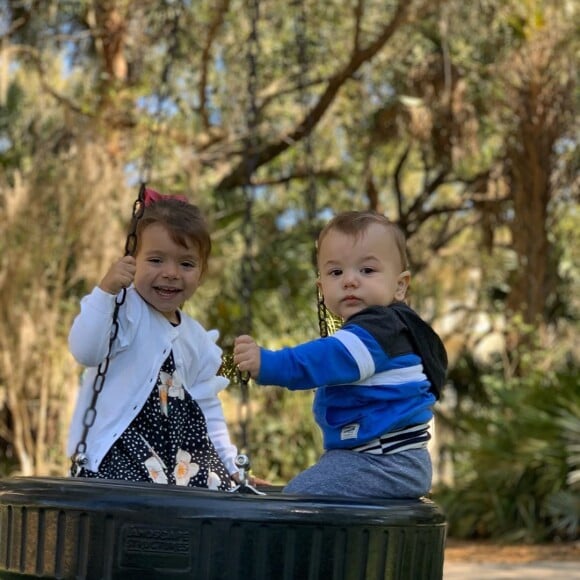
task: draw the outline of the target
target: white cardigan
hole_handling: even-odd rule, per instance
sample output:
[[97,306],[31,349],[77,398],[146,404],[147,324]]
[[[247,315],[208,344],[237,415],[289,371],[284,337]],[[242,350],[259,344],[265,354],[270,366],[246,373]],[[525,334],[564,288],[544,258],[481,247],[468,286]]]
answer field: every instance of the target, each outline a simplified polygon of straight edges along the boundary
[[[202,410],[206,419],[209,436],[229,473],[236,473],[235,458],[238,450],[231,442],[218,393],[227,386],[228,380],[216,374],[221,364],[221,350],[215,343],[219,334],[215,330],[207,331],[195,320],[181,312],[181,323],[175,327],[160,313],[148,305],[132,286],[127,291],[125,303],[119,307],[119,329],[117,337],[112,346],[110,361],[103,388],[97,399],[95,421],[88,433],[86,454],[88,459],[87,469],[97,471],[106,453],[139,413],[156,384],[161,366],[172,349],[175,364],[186,389]],[[97,288],[81,300],[81,311],[74,321],[69,336],[69,348],[78,363],[87,367],[83,374],[81,386],[69,433],[68,454],[73,456],[82,435],[84,415],[92,399],[94,379],[98,366],[105,358],[108,348],[116,297]]]

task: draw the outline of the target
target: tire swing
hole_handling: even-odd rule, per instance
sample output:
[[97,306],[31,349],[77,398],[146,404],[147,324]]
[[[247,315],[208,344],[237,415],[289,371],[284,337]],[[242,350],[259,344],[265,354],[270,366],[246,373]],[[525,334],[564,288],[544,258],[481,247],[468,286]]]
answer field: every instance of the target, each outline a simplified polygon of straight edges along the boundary
[[[330,497],[284,495],[278,489],[262,488],[260,496],[254,493],[245,476],[247,465],[241,457],[242,483],[235,493],[141,483],[77,478],[17,477],[0,480],[0,580],[44,578],[94,580],[442,580],[445,535],[445,518],[437,505],[427,499],[413,500],[359,500]],[[95,381],[93,401],[85,416],[86,430],[93,424],[95,403],[106,377],[106,360]],[[249,0],[254,47],[257,38],[258,0]],[[134,219],[142,206],[145,181],[133,208]],[[75,456],[76,463],[82,461],[86,431]],[[135,241],[134,232],[127,238],[126,251],[132,252]],[[117,308],[123,307],[121,296]]]

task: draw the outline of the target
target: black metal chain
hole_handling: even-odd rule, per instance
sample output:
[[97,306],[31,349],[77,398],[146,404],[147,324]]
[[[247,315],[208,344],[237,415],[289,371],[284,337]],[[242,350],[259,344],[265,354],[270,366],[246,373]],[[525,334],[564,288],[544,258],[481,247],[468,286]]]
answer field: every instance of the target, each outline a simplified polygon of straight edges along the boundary
[[153,114],[154,124],[153,128],[150,130],[148,142],[143,157],[143,163],[141,173],[141,182],[144,184],[149,182],[153,163],[153,153],[154,153],[164,106],[170,94],[170,89],[169,82],[171,69],[176,59],[179,46],[179,24],[183,8],[182,2],[177,2],[178,6],[173,8],[172,13],[169,6],[166,6],[167,11],[163,23],[168,24],[167,31],[163,31],[166,36],[169,40],[168,49],[160,79],[160,89],[156,96],[156,106]]
[[[133,204],[130,230],[125,241],[125,256],[134,255],[137,248],[137,226],[144,210],[144,197],[146,186],[150,176],[153,162],[153,153],[158,131],[158,127],[165,102],[169,95],[169,75],[178,47],[178,33],[181,8],[175,8],[171,17],[166,16],[165,22],[170,22],[168,57],[165,62],[161,77],[160,91],[157,96],[157,106],[154,114],[155,126],[150,135],[149,141],[144,154],[139,193]],[[71,475],[77,477],[87,462],[87,440],[90,429],[94,425],[97,414],[96,406],[98,398],[103,389],[109,367],[113,343],[118,336],[119,326],[119,311],[126,299],[126,289],[125,288],[116,296],[112,319],[112,325],[106,357],[99,365],[93,382],[91,401],[83,417],[83,430],[72,457]]]
[[254,198],[253,175],[257,165],[257,137],[256,133],[259,120],[259,114],[257,102],[258,68],[258,62],[259,40],[258,36],[259,0],[249,0],[248,7],[250,14],[251,28],[247,45],[248,74],[247,87],[248,99],[246,116],[247,120],[247,134],[245,140],[245,167],[246,173],[243,187],[244,199],[244,215],[242,225],[242,232],[244,244],[244,255],[241,265],[241,288],[242,300],[245,312],[243,322],[247,330],[251,332],[252,322],[252,298],[254,269],[253,258],[253,245],[254,235],[253,212]]
[[[242,225],[242,234],[244,245],[244,255],[241,262],[241,299],[244,311],[241,323],[244,333],[252,333],[253,318],[252,299],[253,291],[254,265],[253,244],[255,237],[253,214],[254,201],[253,174],[257,166],[257,130],[259,119],[259,112],[257,102],[258,70],[259,41],[258,28],[260,13],[260,0],[248,0],[247,5],[250,24],[250,30],[247,44],[247,62],[248,68],[247,91],[248,100],[246,116],[245,163],[246,175],[243,187],[244,199],[244,215]],[[249,383],[250,377],[248,373],[243,373],[238,370],[235,375],[241,391],[241,400],[239,410],[239,419],[241,448],[244,452],[248,452],[249,442],[249,426],[251,419],[251,410],[249,398]]]
[[[295,35],[297,47],[299,99],[305,119],[307,119],[309,102],[309,97],[307,89],[308,83],[308,65],[309,61],[308,48],[308,19],[304,0],[293,0],[295,11]],[[304,194],[305,198],[306,216],[312,240],[312,262],[315,274],[318,274],[317,261],[316,241],[319,230],[317,225],[318,197],[313,166],[314,156],[312,141],[312,126],[306,124],[304,142],[304,161],[307,172],[307,186]],[[329,335],[328,322],[328,313],[324,301],[323,295],[317,286],[316,290],[318,323],[320,336],[325,337]]]
[[[306,121],[308,117],[309,95],[307,90],[308,80],[308,64],[309,60],[308,49],[307,13],[304,0],[294,0],[293,4],[295,8],[295,35],[297,47],[299,101]],[[312,124],[310,120],[305,126],[304,149],[304,160],[307,171],[307,187],[305,193],[306,216],[309,224],[314,228],[317,214],[317,191],[313,168]]]
[[[87,463],[88,459],[86,455],[88,434],[95,421],[97,413],[96,406],[99,395],[103,389],[110,362],[112,346],[118,334],[119,328],[118,316],[119,310],[126,300],[126,290],[125,288],[116,296],[112,319],[112,327],[109,339],[107,353],[104,359],[99,365],[93,382],[91,402],[83,417],[83,431],[72,458],[71,474],[76,477]],[[144,212],[144,200],[145,184],[143,183],[139,190],[138,196],[133,205],[131,228],[126,240],[125,249],[125,256],[135,254],[137,238],[136,232],[138,221]]]
[[327,321],[328,317],[328,312],[324,300],[322,293],[317,286],[317,311],[319,326],[319,333],[322,338],[329,336],[328,323]]

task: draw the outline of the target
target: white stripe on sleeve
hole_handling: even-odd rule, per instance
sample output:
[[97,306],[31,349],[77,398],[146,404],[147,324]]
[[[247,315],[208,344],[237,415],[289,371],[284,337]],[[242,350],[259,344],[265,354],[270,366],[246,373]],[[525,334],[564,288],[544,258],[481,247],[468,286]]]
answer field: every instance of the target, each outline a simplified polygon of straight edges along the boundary
[[423,366],[419,364],[409,367],[384,371],[377,373],[372,376],[357,382],[357,385],[364,385],[368,386],[379,385],[399,385],[414,381],[423,381],[427,378],[423,371]]
[[346,348],[353,357],[358,365],[360,376],[363,379],[372,376],[375,372],[375,365],[372,357],[369,351],[362,341],[362,340],[352,333],[341,329],[332,335],[332,337],[340,341]]

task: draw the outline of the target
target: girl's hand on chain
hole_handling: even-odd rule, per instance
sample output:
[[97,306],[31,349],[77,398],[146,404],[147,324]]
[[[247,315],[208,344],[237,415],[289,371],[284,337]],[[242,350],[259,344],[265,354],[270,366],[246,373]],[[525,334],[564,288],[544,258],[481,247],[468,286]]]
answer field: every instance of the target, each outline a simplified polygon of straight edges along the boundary
[[130,286],[134,279],[136,270],[136,259],[132,256],[125,256],[113,264],[112,264],[100,283],[98,288],[112,295],[117,295],[122,289]]

